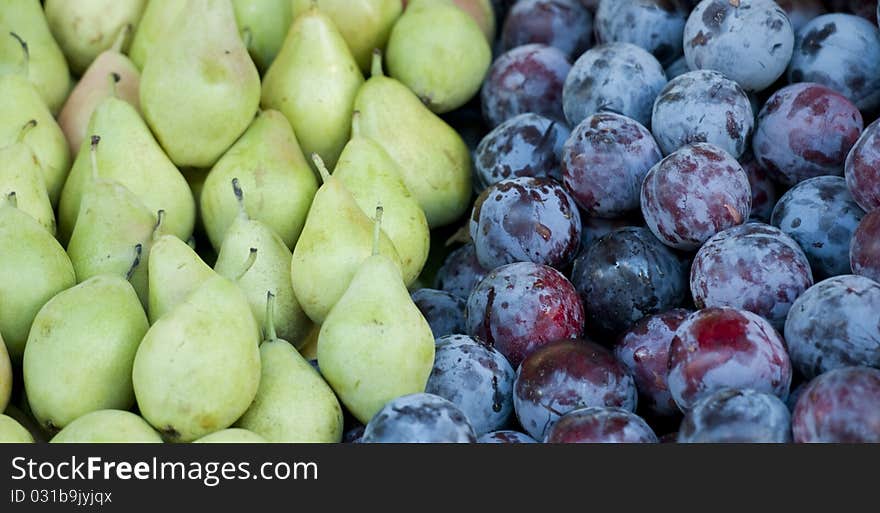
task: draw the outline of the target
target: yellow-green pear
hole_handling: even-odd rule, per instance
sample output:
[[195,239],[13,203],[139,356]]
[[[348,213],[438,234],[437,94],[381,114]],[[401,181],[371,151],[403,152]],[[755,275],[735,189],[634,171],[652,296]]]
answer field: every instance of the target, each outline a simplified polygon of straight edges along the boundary
[[170,158],[177,166],[211,167],[246,129],[256,113],[260,99],[260,80],[258,72],[239,35],[230,0],[187,0],[186,6],[146,60],[141,74],[140,103],[145,119]]
[[134,33],[128,54],[134,64],[142,70],[147,57],[164,37],[168,29],[175,21],[177,17],[186,5],[186,0],[149,0]]
[[246,295],[258,325],[265,325],[265,297],[268,292],[278,298],[274,312],[274,324],[281,336],[295,345],[301,345],[313,324],[298,303],[292,287],[290,271],[292,258],[291,252],[278,235],[265,224],[248,216],[243,208],[247,194],[242,192],[237,179],[233,179],[229,194],[238,198],[241,205],[240,213],[229,229],[221,247],[214,268],[215,272],[236,282]]
[[[52,204],[56,204],[70,168],[70,152],[63,133],[49,109],[33,84],[21,73],[0,74],[0,146],[5,146],[19,140],[23,126],[32,120],[37,123],[22,140],[34,153],[42,170],[48,194]],[[26,69],[30,69],[27,46],[15,36],[0,33],[0,46],[7,41],[11,41],[24,56]]]
[[228,428],[207,435],[193,441],[193,443],[268,443],[266,439],[259,435],[251,431],[245,429],[235,428]]
[[[53,114],[57,113],[65,101],[72,83],[67,62],[60,48],[51,33],[39,0],[5,0],[0,3],[0,74],[5,74],[21,68],[23,64],[26,69],[25,77],[32,83],[45,103]],[[8,39],[9,32],[14,32],[27,44],[29,56],[23,59],[21,49],[18,43]]]
[[149,327],[146,315],[134,289],[123,276],[103,274],[88,279],[79,284],[56,295],[38,313],[32,326],[23,358],[23,378],[31,410],[42,427],[50,432],[64,427],[81,416],[93,411],[108,409],[127,409],[135,404],[131,373],[136,350]]
[[293,19],[291,0],[233,0],[233,6],[238,26],[250,54],[258,69],[264,71],[271,65],[281,47]]
[[472,17],[449,0],[413,0],[393,28],[387,46],[386,57],[389,74],[407,86],[435,113],[449,112],[467,103],[479,90],[492,61],[492,51],[481,29]]
[[[5,410],[4,414],[14,420],[29,433],[32,440],[37,443],[42,443],[47,442],[52,436],[46,434],[35,421],[27,403],[26,395],[22,387],[21,391],[22,399],[21,404],[24,408],[20,409],[14,404],[10,403]],[[24,411],[26,408],[27,412]]]
[[[362,71],[369,71],[372,51],[376,48],[384,49],[392,28],[403,10],[403,2],[399,0],[317,0],[317,4],[323,13],[330,17],[345,40],[351,52]],[[294,16],[308,10],[313,0],[292,0]]]
[[[313,154],[316,166],[322,172],[323,184],[315,195],[302,233],[293,252],[291,268],[291,278],[294,292],[300,305],[312,321],[321,324],[333,306],[345,292],[350,281],[363,261],[370,256],[372,249],[373,222],[364,212],[341,181],[327,173],[325,167],[318,156]],[[380,232],[379,251],[385,255],[400,269],[402,265],[393,244],[386,234]]]
[[126,26],[119,34],[113,47],[103,52],[92,62],[68,97],[58,117],[58,123],[66,138],[71,152],[75,154],[79,149],[87,135],[87,129],[93,111],[102,100],[110,96],[116,96],[132,105],[139,111],[139,91],[140,73],[138,69],[120,50],[130,26]]
[[15,191],[18,208],[32,217],[54,236],[56,232],[56,226],[55,215],[46,188],[42,169],[38,160],[29,146],[24,143],[24,136],[38,123],[33,119],[22,127],[18,140],[11,144],[0,149],[0,195],[5,196]]
[[[87,132],[88,136],[99,135],[101,142],[101,149],[97,157],[101,177],[121,184],[129,190],[154,214],[162,209],[165,213],[164,226],[166,231],[186,240],[191,236],[195,221],[195,200],[185,179],[159,146],[135,108],[124,100],[112,96],[104,99],[95,109],[90,120]],[[90,136],[83,141],[61,196],[58,212],[59,240],[68,241],[79,216],[83,196],[92,181],[90,149],[91,145]]]
[[151,327],[143,339],[135,357],[133,376],[135,394],[141,414],[170,441],[187,442],[232,425],[247,409],[255,397],[260,379],[259,330],[244,293],[231,281],[219,275],[207,281],[173,309],[158,319]]
[[318,186],[317,178],[303,155],[295,135],[284,115],[274,110],[261,111],[248,129],[215,165],[205,179],[200,193],[200,213],[205,229],[214,248],[219,250],[227,230],[239,214],[239,205],[230,188],[231,179],[237,178],[246,194],[245,205],[248,216],[264,223],[277,233],[290,249],[294,248],[302,230],[311,203]]
[[[318,342],[318,362],[322,374],[349,411],[359,420],[365,424],[390,400],[403,395],[423,392],[432,369],[434,356],[434,338],[429,325],[413,302],[403,282],[399,269],[393,261],[375,251],[359,267],[344,294],[329,313],[321,327]],[[377,239],[381,217],[377,215],[376,234]]]
[[433,113],[404,85],[398,81],[382,74],[381,56],[377,51],[374,56],[372,76],[359,91],[354,108],[360,112],[360,131],[363,136],[373,140],[383,147],[401,169],[403,181],[424,211],[430,227],[434,228],[457,221],[467,209],[472,195],[470,152],[458,133]]
[[155,323],[158,319],[181,303],[193,292],[216,274],[199,256],[190,246],[175,236],[166,234],[160,236],[154,241],[149,254],[148,267],[149,295],[148,312],[151,323]]
[[318,153],[331,169],[349,137],[354,98],[364,81],[363,75],[331,19],[321,12],[315,3],[311,8],[296,17],[277,57],[266,73],[263,81],[261,103],[264,108],[277,109],[287,117],[305,153]]
[[[126,31],[126,26],[136,26],[141,16],[147,0],[45,0],[44,7],[45,14],[50,30],[61,48],[74,74],[79,76],[85,71],[98,55],[112,46],[120,33]],[[128,45],[123,45],[122,50]]]
[[356,111],[352,120],[352,138],[346,145],[332,174],[343,182],[363,211],[368,215],[374,213],[376,205],[381,204],[385,212],[381,228],[394,244],[402,264],[402,272],[405,284],[409,285],[419,276],[429,254],[430,232],[424,212],[403,183],[402,172],[397,164],[380,145],[360,134],[360,114]]
[[261,364],[261,378],[256,397],[249,408],[237,423],[239,427],[248,429],[275,443],[336,443],[341,440],[343,427],[343,414],[338,400],[332,390],[317,371],[297,351],[288,341],[278,338],[273,322],[275,297],[270,293],[265,308],[264,340],[260,346]]
[[110,409],[105,409],[88,413],[76,419],[59,432],[51,439],[49,443],[163,443],[162,437],[142,418],[132,412]]
[[0,412],[5,411],[11,397],[13,377],[13,373],[9,356],[5,343],[0,334]]
[[0,414],[0,443],[33,443],[34,439],[30,432],[14,419],[4,414]]
[[57,293],[74,285],[76,281],[73,267],[63,248],[47,230],[29,215],[17,209],[15,205],[15,193],[0,197],[0,329],[13,362],[20,362],[33,320],[40,308]]

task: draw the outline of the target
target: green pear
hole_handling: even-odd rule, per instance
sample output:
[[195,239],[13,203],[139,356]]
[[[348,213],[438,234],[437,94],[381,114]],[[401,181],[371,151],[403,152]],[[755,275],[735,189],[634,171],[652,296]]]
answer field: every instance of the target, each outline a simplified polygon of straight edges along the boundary
[[145,6],[147,0],[45,0],[44,9],[47,22],[52,33],[62,50],[74,74],[81,75],[100,53],[110,48],[120,33],[126,31],[126,26],[136,27]]
[[4,414],[0,414],[0,443],[33,443],[34,439],[30,432],[14,419]]
[[115,96],[129,103],[139,111],[139,91],[140,73],[137,67],[122,53],[121,47],[131,26],[127,26],[119,34],[113,47],[99,54],[85,72],[70,94],[58,117],[58,123],[66,138],[71,152],[75,154],[79,149],[87,135],[88,125],[92,114],[99,103],[109,96]]
[[396,163],[380,145],[360,134],[360,114],[355,112],[352,122],[352,138],[346,145],[332,174],[343,182],[363,211],[369,215],[379,203],[384,207],[385,214],[382,224],[382,229],[393,243],[401,260],[404,282],[408,285],[414,282],[419,275],[427,259],[430,242],[430,232],[424,212],[406,187],[401,177],[403,173]]
[[10,358],[1,334],[0,336],[0,412],[5,411],[11,397],[13,380],[13,373]]
[[78,283],[95,276],[105,274],[127,277],[143,305],[147,305],[148,295],[147,261],[149,256],[154,233],[164,229],[164,212],[151,213],[134,194],[118,182],[101,178],[98,169],[97,147],[100,140],[99,136],[92,136],[90,155],[92,164],[92,183],[86,190],[81,203],[81,211],[67,247],[67,252],[76,273]]
[[229,428],[209,434],[193,441],[193,443],[268,443],[266,439],[255,433],[246,429],[234,428]]
[[494,42],[496,33],[496,18],[492,0],[453,0],[454,4],[471,16],[477,23],[490,45]]
[[44,305],[35,318],[25,350],[23,361],[23,378],[30,405],[35,417],[43,428],[51,432],[64,427],[88,412],[107,409],[127,409],[135,404],[131,373],[136,350],[149,327],[146,315],[134,289],[122,276],[104,274],[90,278],[71,288],[61,292]]
[[[347,408],[359,420],[365,424],[390,400],[403,395],[423,392],[433,365],[435,343],[430,327],[412,300],[404,284],[398,266],[391,260],[375,251],[359,267],[343,295],[328,314],[320,329],[318,341],[318,361],[322,374]],[[376,223],[376,240],[379,235],[380,214]]]
[[248,429],[275,443],[337,443],[342,439],[343,415],[337,398],[321,376],[297,351],[290,343],[277,337],[273,320],[276,310],[274,297],[270,292],[266,304],[264,339],[260,347],[261,365],[261,380],[254,402],[236,424],[240,427]]
[[128,54],[135,65],[142,70],[148,56],[165,36],[166,32],[186,5],[186,0],[149,0],[134,33]]
[[[340,180],[326,173],[326,168],[317,155],[312,155],[324,179],[323,184],[315,195],[302,233],[293,252],[291,268],[291,278],[294,292],[300,305],[312,321],[321,324],[332,307],[344,293],[361,263],[371,255],[373,224]],[[400,259],[393,244],[386,234],[380,233],[379,250],[401,269]]]
[[317,178],[305,158],[287,119],[278,111],[269,110],[260,112],[246,132],[224,155],[215,165],[205,179],[200,196],[200,212],[205,229],[214,248],[219,250],[227,231],[238,215],[239,205],[229,186],[232,179],[236,177],[247,194],[245,204],[249,217],[264,223],[280,236],[288,248],[294,248],[302,230],[313,197],[318,187]]
[[[135,108],[124,100],[112,96],[104,99],[95,109],[89,123],[87,134],[100,136],[101,148],[97,158],[102,178],[118,182],[132,192],[153,214],[162,209],[165,213],[164,227],[166,231],[186,240],[191,236],[195,222],[195,202],[190,188],[185,179],[159,146]],[[87,136],[81,146],[61,196],[58,213],[59,238],[64,241],[69,240],[79,214],[83,196],[92,181],[90,149],[91,141]]]
[[162,437],[142,418],[132,412],[110,409],[89,412],[76,419],[59,432],[51,439],[49,443],[163,443]]
[[54,114],[61,108],[69,92],[72,82],[67,62],[61,50],[51,33],[39,0],[4,0],[0,5],[0,74],[5,74],[22,66],[22,55],[20,45],[7,38],[8,32],[15,32],[28,46],[29,56],[25,61],[26,72],[24,76],[31,82],[50,111]]
[[[28,409],[27,413],[14,404],[10,403],[5,410],[4,414],[15,421],[29,433],[30,437],[34,442],[39,443],[47,442],[52,437],[46,434],[39,426],[36,422],[27,405],[25,396],[23,404]],[[21,396],[26,395],[22,387]]]
[[[351,52],[363,72],[369,71],[372,51],[376,48],[384,49],[392,28],[402,12],[403,5],[400,0],[316,0],[321,11],[331,18],[346,42]],[[308,10],[314,0],[292,0],[294,16]]]
[[290,273],[292,254],[282,239],[265,224],[248,216],[244,208],[246,196],[242,191],[236,178],[229,194],[238,198],[240,203],[240,213],[229,229],[221,247],[214,268],[215,272],[236,282],[248,298],[254,316],[260,326],[265,324],[265,296],[269,292],[279,299],[274,313],[275,324],[281,336],[297,345],[303,344],[312,324],[298,303],[292,287]]
[[380,56],[377,51],[374,55],[374,63],[372,76],[359,91],[354,108],[360,112],[360,131],[363,136],[373,140],[382,146],[403,171],[402,178],[407,188],[417,200],[424,211],[430,227],[434,228],[457,221],[468,208],[472,193],[470,152],[458,133],[433,113],[404,85],[395,79],[383,76]]
[[277,109],[287,117],[305,153],[318,153],[331,169],[349,137],[354,98],[364,81],[362,73],[332,21],[317,8],[317,4],[312,4],[311,8],[298,16],[295,20],[276,59],[266,73],[263,82],[261,103],[264,108]]
[[173,235],[161,235],[155,240],[149,253],[148,268],[149,291],[148,312],[151,323],[155,323],[158,319],[181,303],[194,291],[210,279],[216,276],[215,272],[207,265],[191,247]]
[[29,146],[24,143],[24,136],[37,124],[34,119],[24,125],[16,142],[0,149],[0,195],[5,196],[15,191],[18,208],[32,217],[54,236],[56,232],[56,226],[55,215],[46,188],[42,169],[38,160]]
[[188,0],[186,6],[145,62],[141,75],[140,102],[145,119],[170,158],[177,166],[211,167],[246,129],[258,109],[260,96],[260,77],[239,35],[230,0]]
[[[21,127],[32,120],[37,123],[27,134],[23,141],[34,153],[42,170],[48,194],[52,204],[56,204],[70,168],[70,152],[62,131],[34,85],[22,73],[0,74],[0,146],[5,146],[18,140],[21,135]],[[26,65],[30,69],[27,46],[21,41],[0,33],[0,41],[13,41],[24,57]]]
[[76,281],[74,270],[70,261],[62,246],[46,229],[30,216],[15,207],[15,194],[0,197],[0,306],[0,329],[11,358],[18,363],[21,359],[32,322],[40,308],[57,293],[74,285]]
[[292,8],[290,0],[233,0],[233,7],[238,25],[251,57],[259,70],[264,71],[271,65],[281,47],[293,19]]
[[136,354],[133,371],[133,383],[138,406],[142,415],[170,441],[187,442],[230,426],[247,410],[256,394],[260,378],[259,329],[245,296],[233,282],[221,276],[211,278],[189,295],[185,300],[155,322],[144,337]]
[[467,103],[479,90],[492,61],[492,51],[481,29],[473,18],[449,0],[413,0],[395,25],[388,40],[386,57],[389,74],[407,86],[435,113],[449,112]]

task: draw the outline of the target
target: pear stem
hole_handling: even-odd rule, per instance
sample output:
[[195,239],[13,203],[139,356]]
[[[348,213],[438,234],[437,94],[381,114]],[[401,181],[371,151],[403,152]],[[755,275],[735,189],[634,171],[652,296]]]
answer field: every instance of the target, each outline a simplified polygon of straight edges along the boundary
[[379,255],[379,247],[381,231],[381,224],[384,210],[381,205],[377,205],[376,210],[374,222],[373,239],[372,255]]
[[131,33],[133,29],[132,24],[128,23],[120,30],[111,48],[112,51],[118,53],[122,53],[122,48],[125,41]]
[[248,27],[246,27],[241,30],[241,37],[245,48],[251,48],[252,43],[253,39],[253,35],[251,29]]
[[244,262],[242,271],[237,275],[236,280],[237,281],[241,280],[247,272],[251,269],[255,262],[257,257],[258,249],[251,247],[249,253],[249,254],[245,262]]
[[97,157],[97,148],[100,141],[101,137],[97,135],[91,135],[90,154],[90,158],[92,178],[93,180],[97,180],[99,177]]
[[109,92],[112,97],[118,98],[118,94],[117,85],[121,80],[121,75],[115,72],[111,72],[108,76],[110,87]]
[[243,191],[240,185],[239,179],[234,177],[231,182],[234,195],[237,201],[239,208],[239,213],[242,215],[247,216],[243,195]]
[[320,174],[323,183],[327,183],[331,175],[321,157],[316,153],[312,153],[311,156],[313,162]]
[[17,138],[16,142],[19,143],[23,142],[26,135],[32,128],[36,127],[38,123],[36,119],[32,119],[25,123],[22,127]]
[[352,113],[351,130],[351,134],[352,138],[356,138],[360,136],[360,119],[361,115],[360,111],[356,110]]
[[274,321],[275,307],[275,295],[270,291],[267,292],[267,297],[264,332],[264,339],[270,341],[278,340]]
[[11,191],[5,197],[7,201],[12,207],[17,208],[17,195],[15,191]]
[[142,244],[138,243],[134,248],[135,252],[135,256],[130,267],[126,273],[125,278],[128,281],[130,281],[137,267],[140,265],[143,248]]
[[28,45],[26,41],[22,39],[19,35],[14,32],[9,32],[9,34],[17,40],[21,47],[23,52],[23,62],[22,66],[23,74],[26,78],[29,72],[29,58],[30,58]]
[[160,230],[165,220],[166,214],[165,209],[161,209],[157,211],[157,221],[154,227],[152,236],[154,240],[158,238]]
[[382,65],[382,52],[379,48],[375,48],[372,53],[371,72],[371,77],[380,77],[384,76]]

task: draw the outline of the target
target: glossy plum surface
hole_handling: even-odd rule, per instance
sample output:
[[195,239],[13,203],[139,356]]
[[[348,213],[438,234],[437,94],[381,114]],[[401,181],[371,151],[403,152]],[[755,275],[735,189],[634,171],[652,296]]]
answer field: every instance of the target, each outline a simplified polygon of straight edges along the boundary
[[475,443],[476,436],[464,413],[451,402],[436,395],[425,393],[418,393],[399,397],[387,403],[368,423],[361,439],[361,443]]
[[593,14],[577,0],[519,0],[512,7],[503,23],[500,40],[501,48],[504,51],[527,44],[538,43],[558,48],[570,58],[575,59],[589,48],[592,40],[593,24]]
[[630,411],[621,408],[603,407],[591,407],[578,409],[568,413],[559,419],[549,430],[545,442],[557,444],[576,443],[659,443],[657,436],[644,420]]
[[850,249],[850,260],[852,272],[858,275],[864,276],[880,283],[880,208],[877,208],[863,218],[856,230],[853,237]]
[[866,128],[849,153],[844,166],[846,181],[853,198],[864,210],[869,211],[880,207],[880,120],[874,122]]
[[791,442],[791,415],[785,403],[774,395],[747,389],[722,389],[701,398],[685,416],[678,433],[677,439],[679,443],[786,443]]

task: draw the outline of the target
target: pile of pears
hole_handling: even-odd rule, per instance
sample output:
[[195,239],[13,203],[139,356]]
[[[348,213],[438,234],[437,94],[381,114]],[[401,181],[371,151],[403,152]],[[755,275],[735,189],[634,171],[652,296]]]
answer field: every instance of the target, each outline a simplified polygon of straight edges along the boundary
[[459,224],[473,197],[470,149],[441,115],[465,105],[478,91],[490,64],[495,27],[490,0],[47,0],[4,0],[0,5],[0,442],[340,442],[346,421],[366,423],[391,399],[424,391],[435,357],[431,328],[410,298],[428,261],[433,229]]

